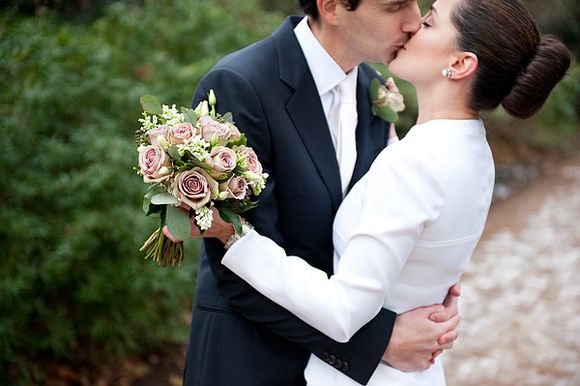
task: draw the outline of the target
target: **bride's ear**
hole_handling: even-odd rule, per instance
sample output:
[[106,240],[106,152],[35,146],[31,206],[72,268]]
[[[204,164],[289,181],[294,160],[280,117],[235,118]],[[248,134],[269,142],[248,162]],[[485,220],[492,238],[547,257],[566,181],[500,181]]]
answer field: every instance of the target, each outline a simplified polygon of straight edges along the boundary
[[452,59],[449,66],[451,69],[451,79],[459,80],[467,77],[474,73],[477,69],[478,65],[478,60],[477,56],[473,53],[469,52],[463,52]]

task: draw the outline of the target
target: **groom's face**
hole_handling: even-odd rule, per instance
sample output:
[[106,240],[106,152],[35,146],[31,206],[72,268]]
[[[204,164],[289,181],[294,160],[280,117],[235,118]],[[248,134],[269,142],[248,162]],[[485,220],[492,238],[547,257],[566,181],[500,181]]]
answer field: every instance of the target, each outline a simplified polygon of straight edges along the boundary
[[348,48],[353,60],[357,62],[370,61],[388,63],[395,58],[397,52],[420,27],[421,23],[420,11],[416,0],[361,0],[358,7],[353,11],[347,10],[344,6],[340,7],[340,16],[344,22],[340,24],[340,33],[343,44]]

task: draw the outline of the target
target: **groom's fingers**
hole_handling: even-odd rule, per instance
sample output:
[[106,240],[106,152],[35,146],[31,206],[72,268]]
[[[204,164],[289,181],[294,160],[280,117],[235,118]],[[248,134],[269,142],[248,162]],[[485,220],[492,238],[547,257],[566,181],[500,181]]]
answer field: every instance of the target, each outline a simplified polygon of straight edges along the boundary
[[440,312],[433,312],[429,317],[430,320],[437,322],[445,322],[456,316],[459,312],[458,307],[460,292],[460,284],[456,284],[450,288],[448,294],[444,300],[443,304],[444,310]]
[[443,349],[448,349],[452,347],[455,341],[459,335],[458,328],[461,318],[458,314],[445,323],[443,323],[445,328],[445,333],[440,336],[437,342],[441,347]]

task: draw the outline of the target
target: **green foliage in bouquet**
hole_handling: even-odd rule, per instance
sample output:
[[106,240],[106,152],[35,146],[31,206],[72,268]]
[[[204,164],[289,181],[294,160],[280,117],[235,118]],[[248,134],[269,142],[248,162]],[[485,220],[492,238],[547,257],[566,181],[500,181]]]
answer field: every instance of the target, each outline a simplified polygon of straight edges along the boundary
[[[137,249],[153,228],[140,209],[145,187],[131,171],[136,163],[133,136],[140,110],[135,101],[147,92],[187,105],[201,76],[223,55],[260,38],[273,30],[282,18],[261,12],[255,1],[231,2],[227,7],[200,0],[144,1],[142,7],[120,2],[107,8],[105,16],[88,25],[59,24],[58,19],[49,13],[33,18],[22,18],[4,9],[0,15],[0,206],[0,384],[20,385],[43,384],[47,374],[55,370],[45,364],[47,358],[70,363],[73,368],[97,368],[103,362],[131,353],[142,353],[170,342],[185,342],[189,325],[180,316],[190,308],[195,278],[196,243],[187,246],[188,257],[180,270],[162,270],[142,259]],[[93,381],[99,376],[98,370],[87,372]]]
[[180,112],[174,106],[162,105],[153,95],[145,95],[140,100],[144,113],[140,121],[142,125],[136,132],[135,136],[139,162],[137,169],[146,184],[150,184],[143,201],[143,210],[147,216],[154,216],[160,218],[160,225],[140,248],[146,259],[151,259],[161,266],[180,265],[184,256],[183,243],[170,241],[162,231],[165,227],[178,240],[186,240],[190,238],[192,224],[196,225],[202,235],[213,224],[212,208],[216,208],[221,218],[234,226],[237,232],[241,232],[241,221],[240,214],[257,206],[257,198],[264,187],[267,177],[254,151],[248,146],[245,135],[235,126],[231,113],[220,114],[216,112],[217,97],[210,89],[207,100],[201,101],[195,109],[182,107]]

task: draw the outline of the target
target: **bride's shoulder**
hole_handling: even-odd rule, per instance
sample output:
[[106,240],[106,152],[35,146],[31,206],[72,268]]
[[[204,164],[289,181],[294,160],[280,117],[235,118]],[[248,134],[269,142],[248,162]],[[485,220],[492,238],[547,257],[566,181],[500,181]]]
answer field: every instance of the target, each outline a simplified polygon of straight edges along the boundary
[[405,173],[415,173],[436,175],[440,175],[440,162],[437,147],[430,139],[423,135],[419,135],[411,130],[403,139],[389,146],[382,151],[376,159],[371,168],[376,172],[381,174],[388,170]]

